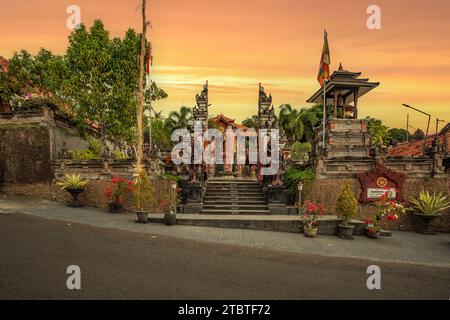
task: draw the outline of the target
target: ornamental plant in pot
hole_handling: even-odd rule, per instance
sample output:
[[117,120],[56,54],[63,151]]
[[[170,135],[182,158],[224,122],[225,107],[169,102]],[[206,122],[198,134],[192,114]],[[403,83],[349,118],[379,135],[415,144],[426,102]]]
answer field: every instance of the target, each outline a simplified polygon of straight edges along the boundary
[[61,189],[66,191],[72,195],[72,201],[67,206],[74,207],[82,207],[82,204],[79,202],[78,197],[84,190],[86,185],[88,184],[88,180],[84,179],[78,174],[66,174],[64,178],[56,184],[61,187]]
[[442,193],[435,194],[437,193],[430,194],[428,190],[426,192],[422,190],[420,193],[418,198],[413,198],[409,199],[411,205],[409,209],[417,218],[421,220],[422,224],[421,228],[417,232],[424,234],[433,235],[437,234],[433,230],[432,225],[432,221],[436,218],[442,215],[442,212],[450,208],[450,202],[446,201],[447,197],[442,195]]
[[[385,227],[388,223],[392,223],[398,220],[401,215],[405,213],[406,210],[403,204],[390,198],[390,189],[386,187],[386,191],[380,198],[380,199],[374,202],[375,208],[374,214],[370,217],[366,219],[366,234],[369,238],[378,239],[382,230],[382,227]],[[386,218],[386,221],[382,221],[383,218]]]
[[357,200],[354,195],[351,189],[351,185],[347,182],[345,183],[338,196],[335,205],[335,211],[337,215],[343,221],[338,226],[338,236],[344,239],[353,240],[353,235],[354,225],[349,224],[353,218],[357,216],[358,210],[358,205]]
[[136,205],[136,223],[147,223],[149,210],[154,207],[155,199],[155,190],[153,182],[143,168],[140,170],[136,170],[137,173],[134,190]]
[[308,237],[312,238],[316,236],[318,231],[318,226],[317,228],[319,218],[322,216],[325,211],[324,207],[323,206],[319,204],[315,204],[309,200],[306,200],[305,207],[305,212],[303,216],[304,233],[306,237]]
[[176,212],[178,201],[178,191],[176,182],[173,182],[169,196],[166,197],[161,200],[159,204],[160,208],[163,210],[164,214],[164,221],[166,225],[170,226],[175,224],[176,222]]
[[105,187],[104,192],[105,196],[111,201],[108,206],[110,213],[118,213],[122,212],[123,208],[124,200],[124,194],[133,190],[133,181],[126,179],[122,177],[114,177],[114,175],[111,179],[111,186]]

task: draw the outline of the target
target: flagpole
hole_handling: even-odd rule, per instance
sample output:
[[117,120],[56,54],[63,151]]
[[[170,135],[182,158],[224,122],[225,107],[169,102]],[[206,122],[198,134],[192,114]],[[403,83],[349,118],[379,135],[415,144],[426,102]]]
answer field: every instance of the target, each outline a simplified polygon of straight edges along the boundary
[[326,121],[327,114],[326,97],[326,88],[327,82],[328,81],[324,80],[324,84],[323,86],[324,90],[323,95],[323,150],[325,151],[325,139]]
[[151,122],[152,116],[151,112],[152,110],[151,102],[152,100],[152,85],[151,87],[152,82],[149,75],[147,75],[146,78],[146,86],[150,91],[150,97],[148,105],[149,107],[149,119],[148,117],[149,125],[149,144],[150,144],[149,149],[150,153],[153,149],[152,146],[152,120]]

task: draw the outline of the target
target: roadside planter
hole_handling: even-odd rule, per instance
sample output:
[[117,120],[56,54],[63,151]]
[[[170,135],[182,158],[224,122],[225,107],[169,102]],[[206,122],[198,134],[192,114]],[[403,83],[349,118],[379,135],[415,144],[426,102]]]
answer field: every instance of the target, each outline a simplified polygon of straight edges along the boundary
[[127,192],[131,192],[133,189],[133,181],[125,179],[124,177],[119,177],[111,176],[111,185],[104,189],[104,193],[107,199],[113,202],[108,204],[108,208],[110,213],[119,213],[123,211],[124,195]]
[[78,196],[84,191],[84,188],[66,188],[65,190],[69,193],[70,193],[72,197],[72,201],[67,205],[71,207],[76,207],[76,208],[84,206],[79,202]]
[[164,221],[166,225],[171,226],[175,224],[176,224],[176,213],[175,213],[172,211],[169,212],[164,214]]
[[411,203],[410,211],[421,221],[422,226],[416,231],[423,234],[432,235],[436,234],[433,230],[432,225],[432,221],[436,218],[441,216],[441,212],[446,210],[450,208],[450,202],[446,201],[447,197],[442,195],[442,193],[436,194],[437,193],[430,194],[429,191],[421,191],[418,198],[414,198],[408,199]]
[[[390,199],[390,188],[386,188],[385,194],[381,195],[380,199],[374,202],[375,209],[374,214],[365,220],[366,226],[366,233],[367,237],[374,239],[379,239],[383,226],[384,227],[390,223],[398,221],[399,217],[406,212],[406,210],[403,204],[397,201]],[[382,219],[385,218],[385,221]]]
[[82,207],[82,205],[79,201],[78,196],[84,191],[84,187],[88,184],[88,180],[84,179],[83,180],[79,174],[66,174],[64,178],[57,182],[57,185],[61,187],[61,189],[66,191],[72,195],[72,201],[67,206],[74,207]]
[[167,226],[171,226],[176,224],[176,210],[178,202],[178,192],[177,183],[174,181],[171,186],[171,191],[169,195],[161,200],[159,203],[160,208],[165,212],[164,217],[164,222]]
[[136,222],[138,223],[142,223],[144,224],[148,222],[148,212],[146,211],[136,211],[136,218],[137,216]]
[[309,200],[306,200],[305,207],[305,213],[303,216],[304,233],[306,237],[312,238],[317,236],[318,230],[318,221],[325,211],[324,207],[319,204],[315,204]]
[[374,239],[378,239],[380,236],[381,230],[376,229],[374,228],[368,227],[365,232],[367,237]]
[[338,236],[344,239],[353,240],[354,225],[351,225],[350,223],[353,217],[357,216],[357,200],[352,191],[350,183],[345,183],[336,201],[335,207],[335,211],[338,217],[338,218],[342,219],[342,223],[338,225]]

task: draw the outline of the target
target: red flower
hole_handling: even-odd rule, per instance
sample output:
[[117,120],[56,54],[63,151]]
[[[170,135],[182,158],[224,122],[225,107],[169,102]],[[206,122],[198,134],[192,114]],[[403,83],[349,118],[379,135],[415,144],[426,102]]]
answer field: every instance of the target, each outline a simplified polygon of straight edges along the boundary
[[386,217],[388,218],[387,219],[390,221],[396,221],[399,219],[394,215],[390,215]]

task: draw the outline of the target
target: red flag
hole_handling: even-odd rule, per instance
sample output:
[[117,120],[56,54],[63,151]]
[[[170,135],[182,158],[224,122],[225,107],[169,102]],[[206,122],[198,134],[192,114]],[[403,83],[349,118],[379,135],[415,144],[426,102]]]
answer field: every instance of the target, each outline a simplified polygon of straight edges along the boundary
[[330,59],[330,55],[328,41],[327,37],[328,35],[325,29],[324,34],[324,43],[323,48],[320,65],[319,71],[317,79],[322,87],[323,86],[324,81],[330,79],[330,71],[329,66],[331,62]]

